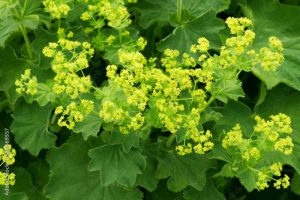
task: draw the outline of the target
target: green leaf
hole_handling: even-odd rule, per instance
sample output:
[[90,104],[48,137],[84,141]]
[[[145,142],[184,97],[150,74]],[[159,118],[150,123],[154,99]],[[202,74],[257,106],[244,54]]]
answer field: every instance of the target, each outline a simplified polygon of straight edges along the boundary
[[212,93],[216,98],[217,99],[227,104],[228,98],[237,101],[239,97],[244,97],[244,93],[242,87],[242,82],[236,79],[226,79],[228,80],[222,79],[224,80],[219,80],[213,83],[212,86]]
[[[181,13],[181,20],[177,22],[177,0],[146,0],[138,2],[137,7],[141,14],[139,21],[139,23],[142,27],[146,28],[156,22],[168,23],[175,28],[167,37],[158,43],[158,49],[161,51],[167,48],[177,49],[183,52],[188,52],[192,44],[196,43],[199,37],[207,37],[210,41],[213,48],[220,44],[219,40],[218,33],[223,27],[223,22],[215,17],[217,13],[228,8],[230,1],[218,0],[213,1],[197,0],[186,0],[182,1]],[[178,43],[180,40],[180,46]]]
[[0,47],[5,47],[5,42],[11,35],[19,30],[19,26],[18,21],[14,20],[16,19],[11,19],[9,18],[0,23]]
[[196,189],[190,188],[186,189],[184,192],[184,198],[187,200],[222,200],[226,200],[225,196],[219,191],[217,189],[214,185],[212,180],[210,179],[209,179],[206,184],[203,190],[201,191],[197,191]]
[[[177,11],[177,0],[142,0],[144,1],[139,1],[137,5],[137,9],[141,12],[141,16],[139,19],[139,23],[142,27],[147,28],[152,24],[156,22],[171,22],[171,16],[176,15]],[[220,12],[228,8],[229,4],[230,4],[230,0],[217,0],[213,1],[199,0],[182,0],[182,10],[188,12],[191,16],[191,18],[195,18],[202,15],[208,11],[206,10],[213,10],[216,12]]]
[[218,110],[222,115],[224,117],[221,117],[217,122],[216,120],[216,125],[214,128],[217,133],[222,133],[222,130],[226,132],[230,130],[234,127],[234,125],[238,123],[240,124],[244,134],[249,137],[253,131],[254,121],[252,117],[252,112],[250,108],[242,103],[234,101],[229,101],[222,109]]
[[0,59],[0,91],[6,91],[14,85],[15,80],[19,78],[19,77],[24,71],[28,62],[24,59],[18,58],[12,48],[8,48],[4,49],[0,49],[0,54],[1,58],[6,58],[4,59]]
[[140,191],[136,189],[122,187],[117,184],[112,184],[107,187],[102,186],[97,172],[92,172],[88,171],[88,164],[90,159],[87,155],[89,149],[98,145],[97,142],[92,143],[91,141],[85,142],[80,135],[72,135],[64,145],[59,148],[52,148],[47,155],[47,160],[50,165],[50,169],[51,173],[49,178],[50,180],[45,189],[45,193],[50,199],[61,200],[71,199],[74,200],[93,200],[97,199],[106,200],[114,200],[118,199],[127,200],[142,200],[142,195]]
[[21,27],[27,28],[33,30],[37,29],[40,19],[39,15],[40,8],[41,1],[39,0],[30,0],[26,1],[21,1],[13,3],[12,0],[6,8],[7,13],[5,17],[0,18],[0,30],[1,28],[0,37],[0,47],[4,47],[5,46],[5,42],[13,33],[18,32],[19,32]]
[[38,60],[38,65],[39,69],[46,69],[51,68],[51,64],[52,58],[45,57],[42,53],[41,53],[44,47],[48,45],[49,42],[57,42],[57,34],[55,33],[50,32],[44,29],[37,29],[35,32],[35,38],[32,42],[31,44],[33,52],[34,52]]
[[180,192],[176,193],[169,191],[166,185],[166,181],[162,180],[159,184],[156,190],[152,192],[149,199],[158,200],[160,199],[165,200],[183,200],[182,193]]
[[147,157],[147,162],[146,167],[142,174],[139,174],[137,177],[136,184],[143,187],[149,191],[152,192],[156,189],[159,181],[155,176],[153,176],[156,170],[157,163],[155,159],[150,157]]
[[274,153],[274,155],[270,155],[270,159],[274,158],[279,159],[284,163],[288,164],[295,168],[295,169],[300,175],[300,162],[299,158],[300,152],[300,114],[299,110],[300,106],[300,92],[288,87],[283,85],[279,85],[273,89],[268,93],[264,102],[255,108],[255,114],[259,115],[264,118],[268,117],[275,114],[282,113],[286,114],[291,117],[292,123],[293,132],[291,135],[295,146],[292,155],[285,155],[281,153]]
[[54,92],[52,88],[52,84],[38,83],[38,89],[37,93],[33,95],[25,94],[24,95],[25,100],[29,103],[31,103],[34,101],[36,101],[40,106],[44,106],[50,102],[54,102],[55,98],[56,98],[56,94]]
[[221,160],[225,162],[231,162],[231,157],[229,153],[223,150],[225,149],[221,146],[220,142],[214,141],[214,148],[207,154],[209,159],[214,159]]
[[169,189],[174,192],[178,192],[184,189],[188,186],[191,186],[200,191],[204,188],[206,181],[206,171],[214,166],[215,162],[207,159],[202,156],[193,154],[184,156],[181,156],[170,153],[167,153],[166,157],[162,160],[159,160],[159,164],[156,173],[157,178],[162,179],[169,178],[167,184]]
[[212,85],[212,95],[222,102],[227,103],[228,99],[231,99],[237,101],[239,97],[243,97],[244,96],[244,92],[242,88],[242,82],[238,79],[237,78],[236,74],[230,69],[218,69],[215,71],[214,78],[215,80]]
[[153,108],[146,110],[145,114],[145,118],[147,122],[151,123],[152,126],[156,128],[161,128],[163,127],[161,123],[159,118],[157,117],[159,113],[159,110],[154,108],[152,109]]
[[48,105],[43,107],[38,106],[36,103],[31,104],[27,104],[23,102],[16,106],[15,112],[13,116],[14,120],[11,126],[11,129],[15,137],[15,141],[19,144],[21,148],[29,151],[32,155],[37,156],[43,148],[47,149],[51,147],[55,144],[56,137],[54,134],[50,133],[48,129],[49,125],[49,120],[52,110],[52,106]]
[[31,14],[33,15],[29,15],[25,16],[22,22],[25,28],[30,28],[28,29],[34,30],[38,28],[39,20],[39,16],[37,15]]
[[[101,133],[101,136],[102,140],[111,145],[122,145],[123,148],[126,153],[130,151],[132,147],[138,148],[139,146],[139,135],[135,132],[130,132],[130,133],[126,135],[121,133],[118,129],[119,128],[114,127],[112,131],[105,131]],[[104,128],[105,130],[105,127]]]
[[[206,37],[210,42],[211,47],[215,48],[220,44],[218,35],[219,31],[223,29],[223,22],[215,17],[215,12],[210,11],[204,14],[185,24],[176,26],[172,33],[158,43],[158,50],[162,51],[167,48],[177,49],[181,52],[189,52],[192,45],[196,43],[198,38],[202,37]],[[180,41],[180,44],[177,42]]]
[[295,172],[293,178],[291,182],[291,190],[296,194],[300,195],[300,175]]
[[249,192],[253,191],[256,187],[256,180],[257,174],[255,173],[251,170],[246,168],[245,170],[240,170],[240,171],[237,175],[237,176],[239,179],[241,183],[247,190]]
[[276,72],[267,72],[258,67],[257,67],[252,70],[255,75],[265,82],[268,89],[273,87],[280,83],[284,83],[300,91],[300,59],[299,55],[300,47],[300,40],[299,36],[300,32],[300,25],[298,22],[300,19],[300,6],[292,6],[279,3],[279,0],[271,0],[267,1],[255,0],[249,0],[245,1],[241,4],[245,15],[254,21],[254,30],[256,33],[256,39],[254,44],[257,48],[268,45],[268,38],[271,36],[276,36],[283,42],[285,59],[284,63],[280,66]]
[[86,140],[91,136],[96,137],[98,133],[103,122],[98,115],[93,113],[85,117],[83,121],[76,124],[73,131],[76,133],[82,133],[84,140]]
[[144,156],[137,150],[131,149],[128,153],[124,151],[123,147],[120,145],[105,145],[89,150],[89,157],[91,157],[91,161],[89,165],[89,171],[100,171],[100,178],[103,185],[107,186],[112,183],[116,182],[122,185],[128,186],[132,186],[135,184],[137,175],[142,173],[143,170],[146,166],[146,161]]
[[49,177],[48,179],[49,171],[49,167],[48,163],[44,160],[36,160],[36,161],[29,163],[27,169],[29,173],[30,173],[32,177],[32,181],[35,186],[40,190],[42,190],[44,186],[48,183]]

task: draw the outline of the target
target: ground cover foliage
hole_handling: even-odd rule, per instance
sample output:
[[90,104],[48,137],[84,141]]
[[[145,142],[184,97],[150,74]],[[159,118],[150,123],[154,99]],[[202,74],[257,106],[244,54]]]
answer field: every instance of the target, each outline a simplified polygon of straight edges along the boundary
[[[0,199],[33,200],[142,200],[172,200],[176,199],[197,200],[300,199],[300,22],[300,1],[294,0],[72,0],[0,0],[0,126],[1,130],[0,149]],[[10,145],[4,141],[7,133],[10,137]],[[4,193],[9,185],[9,194]],[[11,170],[5,173],[6,166]]]

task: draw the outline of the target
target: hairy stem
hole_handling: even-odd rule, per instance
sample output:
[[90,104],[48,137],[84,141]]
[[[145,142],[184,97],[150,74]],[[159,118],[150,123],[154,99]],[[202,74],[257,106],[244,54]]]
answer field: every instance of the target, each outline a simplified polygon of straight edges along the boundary
[[166,142],[166,147],[169,148],[172,144],[176,137],[176,134],[172,134],[168,139],[167,144]]
[[215,99],[214,95],[213,97],[212,95],[204,107],[201,111],[201,112],[207,108]]
[[181,21],[181,10],[182,0],[177,0],[177,22],[180,23]]
[[33,58],[33,56],[31,44],[28,37],[26,30],[23,24],[21,23],[20,23],[19,27],[25,41],[26,45],[27,52],[30,59],[31,61]]
[[50,124],[54,124],[56,120],[57,116],[55,113],[52,117]]

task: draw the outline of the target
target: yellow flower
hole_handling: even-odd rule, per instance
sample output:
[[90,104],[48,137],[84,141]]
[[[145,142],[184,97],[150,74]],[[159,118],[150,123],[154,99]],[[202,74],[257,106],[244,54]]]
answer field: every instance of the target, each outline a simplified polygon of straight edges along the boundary
[[231,131],[227,132],[226,135],[222,141],[222,145],[225,149],[231,146],[238,146],[242,144],[243,142],[243,140],[241,128],[239,124],[236,124]]
[[142,50],[144,49],[147,44],[147,42],[143,37],[139,37],[137,42],[137,46]]
[[281,138],[276,141],[274,145],[274,149],[277,151],[280,151],[287,155],[290,155],[292,153],[294,145],[292,141],[292,138],[288,136],[289,137],[283,138]]
[[270,166],[270,169],[273,175],[278,176],[282,175],[281,174],[282,168],[282,164],[279,162],[275,163],[274,164]]
[[80,18],[81,20],[86,21],[90,20],[92,17],[92,15],[88,12],[87,11],[83,13],[82,14]]

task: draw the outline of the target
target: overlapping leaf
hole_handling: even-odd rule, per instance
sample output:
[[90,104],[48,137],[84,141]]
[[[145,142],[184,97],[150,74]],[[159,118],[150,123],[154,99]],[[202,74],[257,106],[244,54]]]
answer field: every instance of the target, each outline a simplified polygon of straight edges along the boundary
[[208,180],[203,190],[201,191],[197,191],[196,189],[190,188],[184,191],[184,198],[187,200],[196,200],[194,199],[201,200],[226,200],[225,196],[219,191],[217,189],[214,185],[212,181],[213,180]]
[[40,9],[39,8],[41,1],[39,0],[30,0],[26,1],[9,1],[6,6],[1,7],[1,11],[2,11],[6,12],[5,16],[1,15],[0,24],[0,47],[4,47],[5,45],[5,41],[14,33],[22,29],[24,29],[28,28],[32,30],[36,29],[38,27],[39,21],[40,20],[39,13]]
[[231,130],[234,126],[235,124],[239,123],[245,134],[246,135],[251,135],[251,134],[253,130],[254,123],[254,119],[252,117],[252,113],[251,109],[244,104],[237,102],[233,101],[229,101],[223,108],[218,111],[222,114],[222,117],[218,120],[216,124],[215,129],[217,133],[222,133],[222,130],[227,131]]
[[46,149],[51,147],[55,144],[56,137],[54,134],[50,133],[48,129],[50,120],[50,116],[52,111],[52,105],[47,105],[43,107],[38,106],[36,103],[29,104],[22,102],[16,108],[16,110],[13,116],[14,120],[11,126],[11,129],[14,134],[16,142],[24,149],[28,150],[31,154],[37,156],[42,148],[46,148]]
[[137,185],[141,186],[145,188],[149,191],[153,192],[157,187],[159,181],[158,180],[153,174],[155,173],[157,163],[154,158],[147,157],[147,162],[146,167],[142,174],[138,175],[137,178],[137,182],[136,180]]
[[23,73],[25,69],[29,63],[24,59],[18,58],[15,52],[12,48],[7,48],[5,49],[0,49],[0,54],[1,58],[6,58],[4,59],[0,59],[0,91],[6,91],[11,87],[12,87],[16,79],[18,79],[21,73]]
[[291,136],[295,145],[292,155],[287,156],[282,154],[275,153],[268,158],[271,159],[280,159],[283,163],[288,164],[295,168],[295,169],[300,175],[300,161],[299,157],[300,153],[300,122],[299,124],[300,118],[300,92],[283,85],[280,85],[270,91],[266,97],[265,101],[261,104],[255,109],[255,113],[265,118],[273,114],[284,113],[291,117],[292,123],[293,132]]
[[51,199],[60,200],[72,199],[73,200],[83,200],[81,199],[92,200],[98,199],[105,200],[114,200],[118,199],[127,200],[142,200],[142,195],[140,191],[136,189],[125,188],[117,184],[112,184],[106,187],[102,186],[97,172],[89,172],[88,167],[89,159],[88,154],[88,150],[98,144],[94,142],[85,142],[80,135],[75,135],[70,137],[66,144],[59,148],[51,149],[47,156],[47,161],[49,162],[51,174],[49,183],[46,185],[45,190],[46,195]]
[[300,91],[300,59],[299,55],[300,47],[300,24],[298,23],[300,19],[300,6],[293,6],[279,3],[279,0],[271,0],[267,1],[255,0],[250,0],[248,1],[242,1],[241,4],[245,15],[254,21],[254,30],[256,33],[256,39],[254,44],[257,48],[268,45],[268,38],[271,36],[275,36],[283,41],[285,61],[276,72],[267,72],[258,67],[253,69],[254,74],[256,75],[265,82],[268,88],[271,88],[275,86],[279,83],[284,83]]
[[125,152],[122,145],[105,145],[89,150],[89,156],[91,157],[91,161],[89,167],[89,171],[100,171],[100,175],[102,184],[106,186],[112,183],[116,182],[122,185],[128,186],[132,186],[135,184],[137,175],[142,173],[143,170],[146,166],[146,161],[144,156],[137,150],[132,149],[128,152]]
[[207,159],[199,155],[191,154],[192,155],[181,156],[168,153],[164,159],[159,162],[158,168],[156,172],[156,176],[161,179],[168,178],[167,186],[171,191],[178,192],[184,189],[188,186],[191,186],[200,191],[204,188],[206,181],[206,171],[214,166],[215,162]]
[[89,114],[91,115],[86,116],[84,120],[85,121],[80,122],[75,125],[74,132],[78,133],[82,133],[84,139],[86,140],[91,136],[97,136],[98,133],[102,124],[102,120],[100,119],[98,115],[94,114]]
[[218,33],[223,27],[223,23],[214,16],[219,12],[228,8],[230,1],[228,0],[224,1],[220,0],[215,1],[195,0],[186,0],[182,1],[181,14],[181,21],[177,20],[177,0],[145,0],[138,3],[137,9],[141,11],[141,16],[139,20],[140,25],[146,28],[155,22],[165,22],[171,24],[174,28],[173,32],[158,44],[158,49],[162,50],[166,48],[171,48],[180,50],[181,52],[190,50],[190,46],[195,43],[199,37],[207,37],[211,42],[212,46],[216,46],[219,42]]

